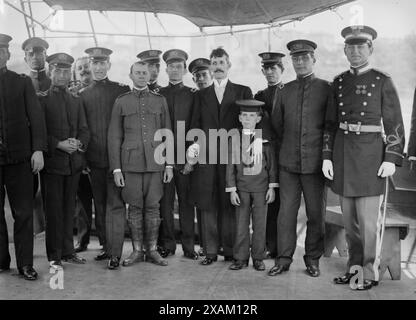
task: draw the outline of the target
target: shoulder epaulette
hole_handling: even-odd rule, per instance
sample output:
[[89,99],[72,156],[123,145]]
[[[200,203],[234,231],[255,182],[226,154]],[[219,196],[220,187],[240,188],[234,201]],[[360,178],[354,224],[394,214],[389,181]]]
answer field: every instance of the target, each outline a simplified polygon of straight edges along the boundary
[[196,88],[190,88],[190,91],[193,93],[198,91],[198,89]]
[[387,73],[378,69],[375,68],[371,69],[378,73],[386,77],[390,78],[391,76]]
[[159,93],[160,89],[161,88],[157,87],[152,90],[149,91],[156,93]]
[[157,96],[163,97],[164,96],[159,93],[160,92],[152,91],[150,90],[149,92]]
[[128,91],[128,92],[123,93],[118,96],[117,99],[118,99],[124,96],[128,95],[132,93],[132,91]]
[[286,84],[282,83],[278,85],[279,90],[280,89],[283,89],[285,85]]
[[349,72],[350,71],[345,71],[339,74],[334,77],[334,80],[336,80],[340,78]]

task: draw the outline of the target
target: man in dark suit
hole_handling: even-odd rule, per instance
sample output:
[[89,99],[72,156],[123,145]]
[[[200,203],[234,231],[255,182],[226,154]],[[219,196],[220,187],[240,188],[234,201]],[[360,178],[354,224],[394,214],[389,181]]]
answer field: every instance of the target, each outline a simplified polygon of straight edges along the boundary
[[[261,58],[262,72],[267,81],[267,88],[258,92],[254,97],[257,100],[262,101],[265,103],[263,112],[266,112],[266,117],[270,117],[276,92],[283,89],[284,86],[281,80],[282,74],[284,70],[282,59],[285,55],[283,53],[275,52],[266,52],[258,54]],[[268,258],[277,258],[277,220],[280,204],[279,188],[277,188],[275,196],[275,201],[268,205],[267,216],[266,239],[266,249],[267,247],[266,256]],[[273,144],[273,150],[277,149],[276,140]],[[266,120],[262,119],[262,121],[268,121]]]
[[145,62],[148,64],[150,75],[150,79],[148,85],[149,90],[158,93],[159,91],[162,87],[158,84],[157,80],[159,75],[160,69],[160,54],[163,53],[159,50],[147,50],[140,52],[137,56],[137,57],[140,61]]
[[114,103],[117,97],[122,94],[130,91],[129,86],[108,80],[108,72],[111,66],[110,57],[112,50],[106,48],[96,47],[84,51],[89,55],[92,74],[94,79],[93,83],[82,91],[80,95],[83,101],[88,125],[91,135],[91,139],[89,143],[89,147],[86,153],[87,163],[90,170],[91,183],[94,201],[96,227],[100,243],[103,247],[102,251],[95,259],[99,261],[108,259],[106,239],[106,223],[110,228],[112,225],[111,218],[111,214],[107,215],[110,220],[106,219],[106,213],[114,210],[125,211],[125,205],[121,199],[119,190],[114,186],[112,173],[109,170],[107,143],[107,132]]
[[321,171],[322,157],[321,150],[326,109],[332,100],[330,83],[314,76],[314,66],[316,61],[314,53],[317,46],[314,42],[306,40],[295,40],[288,43],[287,47],[290,51],[293,66],[297,75],[296,79],[286,84],[282,90],[277,93],[272,114],[272,124],[276,132],[280,147],[278,152],[279,156],[280,205],[277,234],[278,238],[278,254],[275,265],[269,272],[269,276],[275,276],[289,270],[296,247],[297,234],[296,230],[298,213],[302,193],[305,200],[307,223],[304,260],[308,275],[315,277],[320,276],[319,261],[324,249],[324,178]]
[[[225,175],[227,162],[220,164],[220,154],[227,154],[228,143],[221,144],[222,148],[216,143],[218,139],[212,142],[216,144],[216,150],[210,150],[205,153],[208,154],[216,151],[217,156],[214,163],[200,164],[196,165],[192,177],[191,188],[192,198],[198,208],[202,210],[201,218],[204,241],[206,248],[206,257],[201,263],[208,266],[217,260],[219,236],[221,233],[225,261],[233,261],[233,246],[235,234],[235,211],[225,190]],[[192,119],[191,128],[197,128],[202,129],[207,137],[209,137],[209,129],[224,129],[228,131],[239,126],[238,121],[239,107],[235,105],[236,100],[252,99],[252,93],[249,87],[232,83],[228,78],[228,74],[231,64],[228,53],[222,48],[217,48],[210,54],[211,70],[214,76],[214,83],[210,86],[197,92],[195,96],[195,102]],[[221,226],[217,227],[217,214],[220,218]],[[210,138],[206,143],[208,147]]]
[[7,228],[4,209],[5,201],[5,190],[7,192],[14,220],[14,241],[17,266],[19,273],[27,280],[37,280],[37,274],[33,267],[33,174],[37,174],[44,166],[43,152],[46,151],[46,129],[44,116],[30,78],[24,75],[19,75],[7,69],[7,62],[10,58],[9,43],[12,39],[9,35],[0,34],[0,272],[10,269],[10,259]]
[[[175,196],[175,189],[178,196],[180,231],[184,257],[196,260],[199,256],[194,249],[194,221],[195,217],[194,208],[189,198],[190,190],[190,176],[182,174],[184,164],[176,164],[174,168],[174,178],[172,182],[164,185],[164,194],[161,200],[161,214],[162,220],[159,239],[161,256],[166,257],[171,254],[175,254],[176,244],[174,230],[174,217],[173,212]],[[178,49],[173,49],[166,51],[163,55],[163,59],[166,63],[167,67],[166,71],[169,78],[169,85],[160,89],[158,92],[166,98],[170,115],[171,125],[175,138],[175,146],[176,144],[178,135],[182,132],[186,135],[190,127],[192,113],[194,102],[194,94],[196,90],[188,87],[183,84],[183,77],[186,73],[186,61],[188,57],[187,53]],[[183,155],[179,154],[180,149],[175,148],[177,159],[181,157],[185,160],[185,150],[183,150]]]

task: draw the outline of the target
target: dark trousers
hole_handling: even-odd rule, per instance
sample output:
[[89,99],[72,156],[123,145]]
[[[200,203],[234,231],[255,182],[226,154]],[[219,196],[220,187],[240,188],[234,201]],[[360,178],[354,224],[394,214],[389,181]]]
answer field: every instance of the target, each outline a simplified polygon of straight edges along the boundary
[[46,221],[46,248],[47,256],[49,261],[59,261],[64,257],[74,254],[73,233],[73,219],[75,211],[76,198],[76,194],[78,186],[80,173],[72,175],[65,175],[51,174],[43,172],[41,176],[43,180],[44,189]]
[[219,240],[222,245],[224,252],[224,256],[231,257],[233,256],[233,251],[235,236],[235,208],[231,205],[229,193],[225,193],[226,181],[226,165],[217,165],[217,179],[218,203],[219,206],[217,211],[220,219],[218,223],[219,233]]
[[41,233],[41,232],[45,231],[45,226],[44,197],[42,192],[43,188],[43,183],[41,178],[40,180],[40,174],[35,174],[33,178],[33,186],[34,210],[33,215],[34,213],[34,233],[37,234]]
[[275,189],[275,201],[268,205],[267,213],[266,236],[266,249],[270,252],[272,256],[277,256],[277,222],[280,205],[280,200],[279,189]]
[[216,210],[201,210],[201,215],[202,241],[204,244],[204,248],[207,258],[213,258],[217,257],[219,240],[218,235],[217,212]]
[[5,202],[5,192],[7,189],[7,193],[11,208],[11,210],[14,220],[14,240],[16,260],[18,268],[28,265],[33,265],[33,175],[31,171],[31,167],[30,162],[25,162],[17,164],[0,166],[0,251],[0,268],[7,269],[10,265],[10,259],[7,227],[5,219],[5,212],[4,208]]
[[89,243],[92,224],[92,202],[93,198],[91,185],[90,180],[88,174],[81,174],[80,176],[77,194],[78,199],[82,206],[78,213],[77,219],[78,241],[79,245],[86,247]]
[[251,245],[251,256],[253,260],[263,260],[265,254],[266,228],[267,215],[266,192],[252,193],[239,191],[240,205],[236,207],[236,235],[233,255],[235,260],[245,261],[249,259],[250,255],[250,218],[252,218],[252,227],[253,231]]
[[183,250],[185,252],[194,252],[194,223],[195,215],[194,208],[190,203],[189,198],[190,176],[181,174],[175,167],[173,181],[164,185],[164,193],[160,203],[160,212],[162,220],[159,236],[159,244],[165,248],[175,251],[176,247],[174,224],[174,216],[173,212],[175,196],[175,189],[178,196],[179,213],[180,233]]
[[322,173],[314,174],[299,174],[280,170],[280,201],[281,201],[278,219],[278,257],[277,262],[282,265],[288,265],[292,262],[292,258],[296,248],[297,232],[297,218],[301,200],[302,192],[305,200],[307,222],[307,227],[305,243],[305,251],[304,260],[306,265],[319,265],[319,259],[323,253],[324,247],[324,212],[325,208],[324,185],[324,180]]
[[117,187],[114,182],[114,178],[112,172],[107,172],[106,176],[107,196],[106,202],[105,223],[106,245],[106,250],[109,255],[121,258],[124,240],[125,225],[126,217],[126,206],[121,196],[122,188]]
[[91,167],[90,175],[91,181],[91,186],[94,200],[95,216],[95,224],[97,233],[99,240],[100,245],[102,245],[104,250],[106,250],[106,227],[105,229],[106,221],[107,194],[107,191],[112,189],[112,185],[115,185],[111,173],[111,180],[109,177],[109,168],[101,168]]
[[197,208],[194,209],[196,209],[197,223],[199,243],[200,248],[204,249],[203,250],[204,253],[205,251],[205,246],[203,241],[202,232],[201,215],[201,210]]

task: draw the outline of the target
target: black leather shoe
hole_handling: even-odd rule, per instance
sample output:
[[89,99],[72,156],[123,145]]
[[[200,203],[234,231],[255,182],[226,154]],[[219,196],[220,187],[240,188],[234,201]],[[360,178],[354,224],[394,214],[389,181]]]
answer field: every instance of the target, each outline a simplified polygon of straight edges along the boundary
[[356,290],[360,291],[369,290],[373,287],[378,285],[378,281],[370,280],[365,280],[364,279],[363,284],[358,284]]
[[235,261],[234,260],[233,256],[224,256],[224,261],[229,262]]
[[184,256],[187,258],[194,260],[198,260],[199,258],[198,252],[197,254],[194,250],[193,252],[184,252]]
[[201,265],[210,265],[214,262],[216,262],[218,258],[216,257],[212,258],[206,257],[205,258],[201,263]]
[[87,251],[87,245],[85,245],[77,244],[75,247],[75,252],[78,253],[82,252]]
[[229,269],[232,270],[240,270],[244,268],[248,267],[248,261],[236,260],[233,262],[234,263],[230,265]]
[[265,271],[265,265],[263,261],[261,260],[254,260],[253,262],[253,266],[255,270],[260,271]]
[[120,263],[120,258],[116,257],[111,257],[108,262],[108,269],[113,270],[117,269],[119,267]]
[[206,256],[205,255],[205,253],[203,249],[203,248],[200,248],[198,251],[198,255],[202,257]]
[[223,256],[224,256],[224,251],[223,247],[220,247],[218,250],[218,255]]
[[338,277],[334,278],[333,281],[336,284],[340,284],[342,285],[349,284],[351,279],[355,274],[351,273],[345,273],[345,275]]
[[94,260],[99,261],[106,260],[110,258],[108,254],[104,251],[100,252],[94,259]]
[[281,274],[289,270],[289,265],[281,265],[277,264],[269,270],[268,275],[271,276],[276,276]]
[[320,275],[320,271],[319,266],[313,265],[308,265],[306,269],[306,273],[312,277],[319,277]]
[[32,266],[28,265],[29,266],[23,266],[22,268],[18,268],[19,274],[23,276],[25,280],[27,280],[32,281],[37,279],[38,275],[37,273]]
[[62,261],[75,264],[84,264],[86,263],[86,259],[83,258],[74,253],[74,254],[67,256],[62,257]]
[[175,251],[165,248],[161,247],[158,247],[157,251],[158,251],[161,257],[164,258],[168,257],[170,255],[175,255]]

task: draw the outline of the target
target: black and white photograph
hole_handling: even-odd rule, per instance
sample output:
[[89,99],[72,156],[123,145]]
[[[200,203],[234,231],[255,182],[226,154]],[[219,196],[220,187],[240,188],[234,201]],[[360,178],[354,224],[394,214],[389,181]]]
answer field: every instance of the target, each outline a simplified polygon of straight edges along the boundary
[[0,300],[140,300],[154,319],[194,319],[215,316],[263,319],[267,309],[274,310],[270,301],[305,300],[416,300],[416,1],[403,0],[0,0]]

